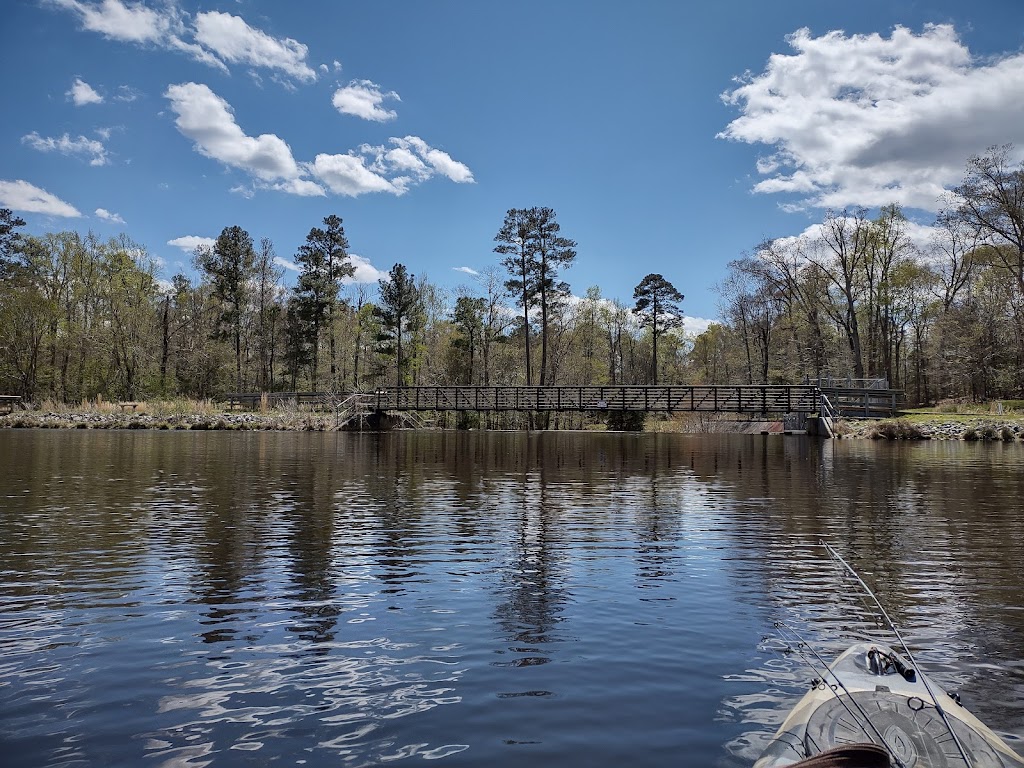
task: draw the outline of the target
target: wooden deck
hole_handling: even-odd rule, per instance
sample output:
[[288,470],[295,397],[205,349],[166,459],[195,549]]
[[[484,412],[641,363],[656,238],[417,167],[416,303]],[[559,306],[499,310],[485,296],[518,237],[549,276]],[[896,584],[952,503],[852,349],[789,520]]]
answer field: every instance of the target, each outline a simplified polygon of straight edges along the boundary
[[847,418],[869,419],[876,418],[890,418],[898,414],[903,402],[904,393],[900,390],[872,388],[838,387],[822,387],[821,391],[832,405],[836,416]]
[[[661,386],[490,386],[448,386],[384,387],[370,392],[336,395],[308,392],[273,393],[266,396],[268,406],[288,401],[301,405],[328,406],[357,399],[363,409],[379,411],[570,411],[719,412],[759,414],[779,414],[797,412],[817,412],[820,407],[820,389],[809,385],[783,386],[768,385],[665,385]],[[262,395],[258,393],[228,393],[225,398],[232,406],[259,407]]]

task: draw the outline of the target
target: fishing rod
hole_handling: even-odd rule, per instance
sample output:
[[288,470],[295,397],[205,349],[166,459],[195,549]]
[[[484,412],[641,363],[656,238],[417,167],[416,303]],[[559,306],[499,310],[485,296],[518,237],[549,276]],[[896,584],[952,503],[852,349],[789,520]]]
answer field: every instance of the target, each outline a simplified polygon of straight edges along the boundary
[[[897,627],[885,610],[878,598],[857,572],[830,544],[823,540],[821,542],[832,559],[843,566],[872,600],[879,611],[885,623],[894,634],[912,667],[917,669],[918,665]],[[920,679],[942,721],[956,746],[965,765],[971,768],[971,762],[964,747],[952,726],[946,714],[934,693],[925,675],[921,674]]]
[[[787,643],[787,648],[793,649],[792,641],[784,636],[783,630],[793,636],[797,641],[796,652],[814,673],[820,675],[822,683],[825,684],[868,738],[873,738],[888,751],[897,768],[908,768],[876,727],[868,714],[846,686],[840,677],[810,644],[805,641],[797,631],[783,622],[778,621],[773,624],[779,630],[783,640]],[[815,666],[804,652],[804,650],[812,654],[820,665],[820,669]],[[836,685],[827,682],[826,676],[831,676],[835,681]],[[846,697],[838,693],[836,686],[841,688]],[[856,708],[856,712],[851,708],[850,703]],[[857,718],[857,713],[864,719]]]

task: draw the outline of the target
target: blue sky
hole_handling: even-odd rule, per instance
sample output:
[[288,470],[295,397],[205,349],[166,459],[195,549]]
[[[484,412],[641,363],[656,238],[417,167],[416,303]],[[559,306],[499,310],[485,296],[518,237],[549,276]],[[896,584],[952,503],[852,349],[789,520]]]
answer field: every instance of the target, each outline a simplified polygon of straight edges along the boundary
[[799,234],[821,219],[825,208],[902,202],[920,224],[930,224],[943,190],[959,180],[967,157],[997,143],[1024,147],[1024,3],[1008,0],[831,3],[817,0],[715,2],[380,2],[17,0],[7,5],[0,37],[7,105],[0,129],[0,205],[18,210],[31,234],[70,228],[107,237],[124,231],[160,260],[163,278],[190,269],[190,247],[234,224],[272,240],[283,263],[291,262],[306,233],[331,213],[342,216],[362,281],[372,282],[397,262],[451,290],[497,262],[492,242],[508,207],[554,207],[565,235],[578,241],[577,263],[564,275],[578,296],[596,284],[605,296],[630,302],[633,288],[649,272],[660,272],[687,295],[683,307],[693,330],[718,315],[714,285],[726,275],[726,264],[766,238]]

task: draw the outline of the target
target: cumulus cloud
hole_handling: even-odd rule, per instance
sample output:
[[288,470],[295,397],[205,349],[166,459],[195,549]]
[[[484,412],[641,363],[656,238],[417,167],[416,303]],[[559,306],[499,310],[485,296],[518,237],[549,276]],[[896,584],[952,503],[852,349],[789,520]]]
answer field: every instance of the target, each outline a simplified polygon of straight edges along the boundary
[[122,0],[103,0],[97,3],[80,0],[44,0],[54,7],[68,11],[77,16],[84,29],[99,33],[108,39],[178,51],[202,63],[227,72],[227,63],[269,69],[300,81],[315,81],[317,74],[307,63],[308,47],[292,38],[276,38],[248,25],[241,17],[215,11],[197,13],[193,19],[170,2],[157,9],[148,7],[142,3]]
[[190,235],[191,236],[182,236],[168,241],[167,244],[178,248],[189,253],[193,252],[199,247],[207,247],[212,248],[216,241],[214,238]]
[[414,136],[407,136],[401,139],[395,138],[390,139],[398,150],[422,159],[430,169],[427,175],[440,174],[457,183],[473,183],[474,179],[471,170],[464,164],[454,160],[445,152],[429,146],[421,138]]
[[52,5],[71,11],[78,16],[84,29],[96,32],[109,39],[137,43],[155,43],[165,38],[177,25],[177,17],[172,11],[158,11],[147,7],[141,3],[125,3],[120,0],[104,0],[97,4],[75,0],[50,0]]
[[73,218],[81,217],[81,213],[74,207],[50,193],[23,180],[10,181],[6,180],[0,180],[0,206],[19,211]]
[[301,267],[297,263],[290,261],[276,255],[272,261],[277,265],[287,270],[292,271],[297,273],[301,271]]
[[371,192],[389,192],[393,194],[402,194],[404,188],[396,185],[383,176],[368,168],[363,157],[352,154],[318,154],[309,169],[336,194],[354,197]]
[[[462,183],[475,181],[469,168],[442,151],[431,147],[418,137],[392,138],[392,147],[361,146],[359,150],[341,154],[320,153],[309,163],[296,162],[288,143],[272,133],[254,137],[247,135],[237,123],[231,106],[205,85],[191,82],[169,86],[164,95],[170,102],[178,130],[194,142],[196,150],[206,156],[248,173],[254,178],[256,185],[300,196],[321,196],[326,194],[324,186],[335,194],[353,197],[379,191],[401,196],[412,186],[437,175]],[[235,187],[233,191],[246,192],[244,187]]]
[[278,70],[301,81],[312,81],[317,79],[316,73],[306,62],[308,47],[291,38],[278,39],[248,25],[242,18],[221,12],[211,11],[197,14],[194,25],[196,42],[225,62]]
[[1009,142],[1024,144],[1024,52],[982,62],[974,58],[950,25],[928,25],[919,33],[897,26],[887,38],[879,34],[849,35],[836,30],[815,38],[804,28],[786,38],[793,54],[773,54],[760,74],[747,73],[722,99],[742,113],[718,137],[770,148],[770,153],[757,162],[757,173],[763,177],[754,187],[755,192],[791,194],[799,207],[879,206],[893,201],[922,210],[936,210],[946,189],[961,180],[966,159],[989,146]]
[[176,125],[182,134],[195,142],[196,149],[203,155],[248,172],[264,182],[286,181],[298,178],[302,175],[287,143],[272,133],[250,138],[237,124],[230,105],[205,85],[191,82],[169,86],[164,95],[171,101],[171,108],[177,116]]
[[[387,272],[379,270],[366,258],[357,254],[350,253],[349,258],[354,269],[353,275],[343,279],[343,284],[364,284],[375,283],[382,279],[387,279]],[[280,257],[274,257],[274,263],[287,270],[297,273],[301,272],[301,265]]]
[[102,208],[97,208],[95,211],[95,215],[99,218],[114,223],[124,225],[126,222],[119,214],[108,211]]
[[368,167],[373,174],[388,180],[393,194],[403,194],[412,186],[437,175],[441,175],[457,183],[474,183],[475,179],[468,166],[451,158],[447,153],[429,146],[424,140],[414,135],[401,138],[393,137],[389,140],[392,146],[380,146],[362,145],[358,150],[370,163]]
[[335,91],[332,100],[333,105],[340,113],[352,115],[371,121],[384,122],[395,119],[397,115],[397,111],[385,109],[382,103],[387,99],[401,100],[396,92],[382,93],[378,85],[368,80],[354,80],[346,86]]
[[682,329],[685,334],[691,336],[698,336],[708,330],[709,326],[718,321],[704,318],[684,316],[682,322]]
[[76,78],[71,87],[65,94],[77,106],[102,103],[104,101],[103,97],[88,84],[79,78]]
[[51,152],[55,151],[68,156],[85,156],[89,158],[89,164],[93,166],[102,166],[108,164],[108,158],[105,147],[100,141],[89,139],[83,136],[72,138],[66,133],[59,137],[43,137],[35,131],[21,138],[23,143],[41,152]]
[[355,270],[353,275],[344,279],[343,283],[349,284],[354,283],[377,283],[380,279],[388,280],[388,272],[380,270],[373,266],[367,258],[356,254],[349,254],[350,259]]
[[295,195],[308,197],[325,196],[326,194],[325,190],[317,183],[306,179],[296,178],[270,185],[273,189]]
[[457,271],[473,276],[477,276],[480,274],[478,271],[471,268],[467,266],[461,266],[457,267],[453,267],[453,271]]

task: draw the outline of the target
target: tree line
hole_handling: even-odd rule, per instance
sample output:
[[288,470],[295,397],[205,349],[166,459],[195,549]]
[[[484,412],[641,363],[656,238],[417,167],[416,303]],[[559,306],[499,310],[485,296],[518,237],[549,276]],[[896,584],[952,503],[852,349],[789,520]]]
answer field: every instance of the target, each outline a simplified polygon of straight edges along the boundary
[[576,257],[576,242],[562,235],[554,209],[510,209],[494,240],[498,262],[452,294],[398,262],[375,287],[352,282],[354,271],[342,219],[333,214],[311,229],[293,257],[300,270],[293,286],[286,287],[274,244],[237,226],[226,226],[211,246],[199,246],[192,255],[197,277],[177,274],[168,283],[159,279],[157,261],[127,234],[106,240],[72,231],[30,235],[21,232],[26,223],[8,210],[0,210],[0,391],[19,394],[30,401],[134,400],[144,398],[214,398],[232,391],[364,391],[387,385],[640,384],[686,377],[686,341],[679,333],[682,295],[661,275],[649,275],[636,287],[634,306],[603,298],[597,286],[574,298],[563,274]]
[[398,262],[376,286],[356,283],[343,221],[333,214],[311,229],[293,258],[300,270],[293,286],[286,288],[273,243],[232,225],[194,255],[195,279],[179,273],[168,284],[158,279],[156,260],[125,234],[108,240],[68,231],[32,236],[20,231],[26,224],[8,209],[0,212],[0,390],[34,400],[210,398],[232,391],[365,391],[392,385],[552,385],[684,383],[799,383],[810,380],[885,379],[915,402],[1024,398],[1024,165],[1013,165],[1008,145],[970,159],[962,183],[952,190],[925,243],[911,237],[914,227],[897,204],[884,206],[873,216],[863,209],[828,211],[809,235],[765,241],[732,262],[718,289],[721,321],[693,338],[681,333],[683,295],[662,275],[646,275],[635,288],[632,304],[606,299],[596,285],[575,297],[564,275],[577,258],[577,243],[563,233],[554,209],[538,207],[509,210],[494,236],[495,264],[452,293]]
[[691,372],[698,380],[773,383],[825,378],[884,379],[893,387],[906,390],[910,402],[928,403],[946,399],[984,400],[1024,397],[1024,166],[1011,164],[1012,146],[1002,146],[970,159],[962,181],[946,198],[926,243],[911,239],[911,224],[897,204],[886,205],[872,218],[865,209],[828,211],[811,236],[764,241],[749,254],[730,262],[726,279],[718,286],[722,321],[696,340],[691,356]]

